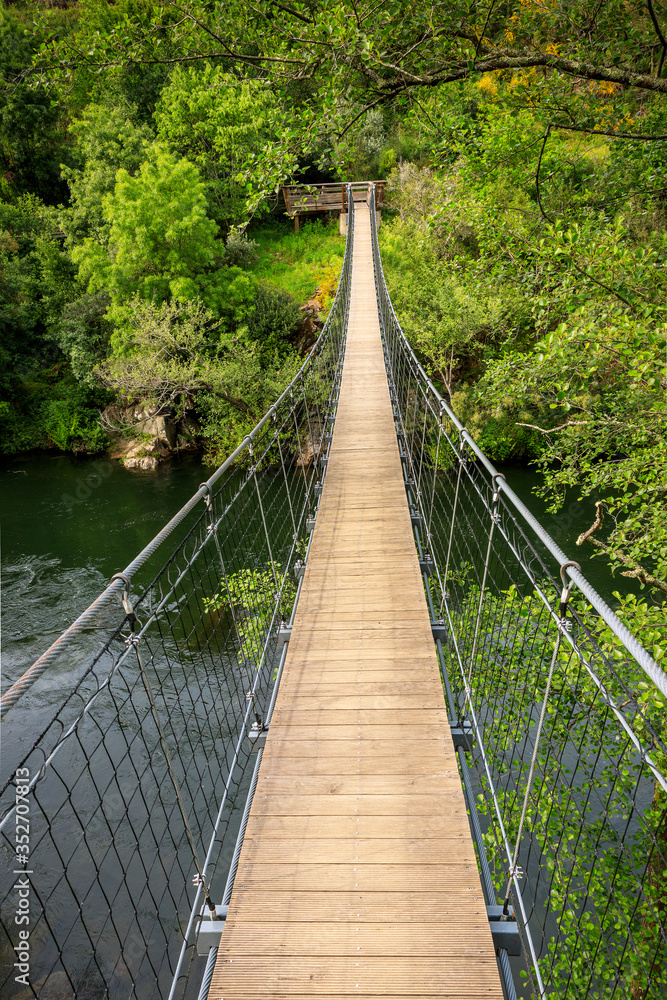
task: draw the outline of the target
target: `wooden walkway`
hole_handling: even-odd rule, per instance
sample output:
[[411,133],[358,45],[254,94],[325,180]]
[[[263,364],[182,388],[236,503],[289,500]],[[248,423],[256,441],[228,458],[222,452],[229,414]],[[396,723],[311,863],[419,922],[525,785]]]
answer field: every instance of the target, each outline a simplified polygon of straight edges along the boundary
[[323,493],[295,622],[211,987],[209,1000],[250,1000],[254,998],[415,997],[501,1000],[502,992],[451,737],[404,488],[379,333],[367,206],[356,206],[351,314],[340,399]]

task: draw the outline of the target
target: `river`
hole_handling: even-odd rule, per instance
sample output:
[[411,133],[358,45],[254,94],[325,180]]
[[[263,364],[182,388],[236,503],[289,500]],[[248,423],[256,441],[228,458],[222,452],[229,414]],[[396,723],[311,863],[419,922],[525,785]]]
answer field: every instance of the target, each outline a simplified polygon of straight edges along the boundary
[[[78,460],[66,455],[31,455],[5,463],[0,470],[0,523],[2,554],[2,686],[4,691],[100,592],[114,573],[122,570],[197,489],[212,471],[193,456],[173,461],[154,471],[125,470],[118,462],[101,459]],[[520,466],[501,467],[511,485],[569,557],[579,560],[588,579],[612,605],[614,590],[639,589],[621,576],[612,577],[603,557],[595,557],[591,546],[576,548],[576,538],[594,522],[594,503],[589,500],[578,502],[573,494],[558,515],[546,513],[546,504],[532,493],[540,480],[538,473]]]

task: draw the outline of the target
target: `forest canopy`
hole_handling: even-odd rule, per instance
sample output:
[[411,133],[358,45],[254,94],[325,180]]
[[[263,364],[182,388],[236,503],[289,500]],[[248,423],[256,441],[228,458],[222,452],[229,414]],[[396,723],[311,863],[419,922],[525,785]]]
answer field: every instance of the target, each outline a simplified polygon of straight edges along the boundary
[[[661,599],[667,588],[665,392],[667,201],[667,7],[662,0],[554,0],[411,2],[152,2],[148,0],[34,2],[6,4],[0,12],[0,156],[2,160],[0,219],[0,419],[4,452],[48,445],[90,453],[108,444],[98,416],[105,404],[140,400],[194,415],[211,462],[223,457],[287,382],[307,344],[303,337],[304,300],[318,294],[323,318],[343,243],[324,225],[291,235],[278,193],[282,182],[386,178],[389,196],[380,232],[388,284],[404,329],[443,393],[492,459],[538,462],[545,494],[556,511],[569,490],[590,503],[591,527],[585,541]],[[300,267],[319,277],[316,285],[295,281]]]

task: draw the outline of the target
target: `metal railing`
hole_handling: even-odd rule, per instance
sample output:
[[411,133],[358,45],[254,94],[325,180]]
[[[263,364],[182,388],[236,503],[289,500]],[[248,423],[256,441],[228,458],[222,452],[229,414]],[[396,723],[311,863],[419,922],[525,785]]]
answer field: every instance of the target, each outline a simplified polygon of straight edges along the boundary
[[522,958],[499,957],[507,996],[657,1000],[667,993],[667,676],[531,514],[479,448],[433,385],[407,342],[392,306],[383,274],[372,193],[369,198],[378,307],[393,406],[408,495],[451,717],[473,748],[458,751],[488,907],[500,907],[500,919],[517,921],[522,943]]
[[[354,229],[352,209],[339,288],[323,331],[294,380],[244,441],[157,536],[3,698],[3,775],[0,796],[0,844],[6,861],[0,880],[1,997],[176,998],[194,994],[205,970],[194,941],[201,913],[230,897],[237,835],[258,755],[254,750],[270,714],[285,653],[284,631],[293,613],[320,492],[338,397],[349,306]],[[80,663],[77,684],[57,695],[60,667]]]

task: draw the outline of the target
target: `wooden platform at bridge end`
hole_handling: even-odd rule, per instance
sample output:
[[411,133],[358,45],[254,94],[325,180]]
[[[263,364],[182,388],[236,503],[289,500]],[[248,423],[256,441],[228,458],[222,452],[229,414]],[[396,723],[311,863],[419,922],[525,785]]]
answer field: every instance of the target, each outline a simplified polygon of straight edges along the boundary
[[368,209],[360,204],[356,209],[351,315],[339,405],[326,477],[302,591],[208,1000],[252,1000],[256,998],[456,998],[460,1000],[502,1000],[502,991],[452,741],[407,504],[381,346],[373,274]]

